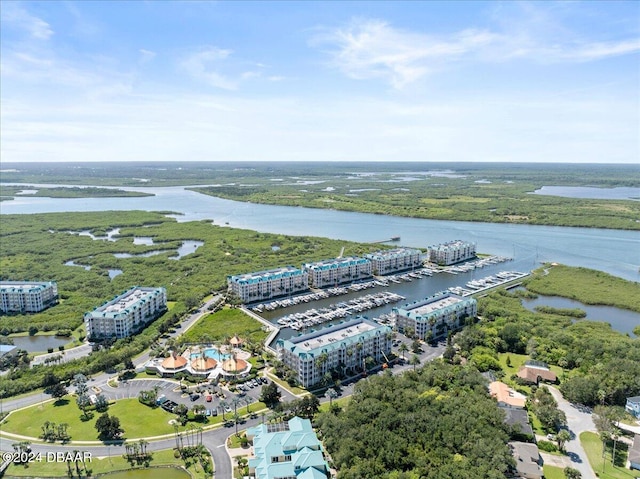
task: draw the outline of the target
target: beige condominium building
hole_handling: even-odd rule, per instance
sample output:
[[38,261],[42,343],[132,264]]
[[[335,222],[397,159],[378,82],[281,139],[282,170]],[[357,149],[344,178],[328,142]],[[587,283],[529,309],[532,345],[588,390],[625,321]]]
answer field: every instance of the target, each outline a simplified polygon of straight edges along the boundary
[[300,269],[290,266],[286,266],[273,269],[251,273],[229,276],[227,278],[228,290],[236,295],[244,303],[267,300],[272,298],[291,295],[309,290],[308,278],[308,274]]
[[447,291],[438,293],[430,297],[397,308],[393,308],[392,312],[395,317],[397,328],[405,333],[410,329],[421,339],[433,339],[446,335],[448,331],[457,329],[464,324],[465,318],[477,316],[477,301],[473,298],[466,298]]
[[124,338],[140,331],[150,322],[166,311],[166,291],[164,287],[153,288],[136,286],[90,312],[85,314],[84,319],[88,337],[93,339],[110,338]]
[[37,313],[57,303],[58,299],[58,294],[57,283],[53,281],[45,282],[2,281],[0,284],[0,312],[5,313]]

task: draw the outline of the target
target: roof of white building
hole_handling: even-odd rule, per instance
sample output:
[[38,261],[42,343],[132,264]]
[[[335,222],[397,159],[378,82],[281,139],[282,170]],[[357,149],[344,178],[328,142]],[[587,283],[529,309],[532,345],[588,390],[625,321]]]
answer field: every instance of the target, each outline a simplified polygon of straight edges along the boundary
[[50,286],[56,286],[56,282],[38,282],[4,281],[0,281],[0,291],[13,291],[28,292],[34,290],[40,290]]
[[381,260],[398,257],[402,257],[419,254],[418,255],[422,254],[421,250],[409,248],[400,247],[402,248],[398,248],[387,250],[383,250],[363,255],[367,258],[377,260]]
[[119,296],[99,307],[89,314],[100,317],[114,317],[119,315],[120,313],[127,312],[138,307],[138,305],[145,303],[147,299],[155,295],[164,290],[164,288],[156,288],[134,287]]
[[456,307],[462,304],[466,304],[477,301],[472,298],[465,298],[450,292],[442,292],[422,300],[416,301],[394,309],[400,315],[415,319],[426,318],[435,313],[445,312],[449,310],[455,310]]
[[293,266],[288,265],[283,267],[260,271],[236,275],[228,276],[229,281],[240,283],[254,283],[286,277],[294,276],[303,274],[303,271]]
[[371,262],[368,259],[359,257],[345,257],[341,258],[335,258],[323,260],[315,262],[307,263],[303,264],[303,269],[322,269],[337,268],[359,264],[363,264]]
[[352,344],[360,340],[361,338],[366,339],[380,333],[385,333],[391,330],[388,326],[384,326],[362,317],[359,317],[342,323],[331,325],[322,329],[291,338],[287,340],[278,340],[278,346],[288,350],[296,354],[319,354],[324,349],[328,347],[339,346],[343,344]]

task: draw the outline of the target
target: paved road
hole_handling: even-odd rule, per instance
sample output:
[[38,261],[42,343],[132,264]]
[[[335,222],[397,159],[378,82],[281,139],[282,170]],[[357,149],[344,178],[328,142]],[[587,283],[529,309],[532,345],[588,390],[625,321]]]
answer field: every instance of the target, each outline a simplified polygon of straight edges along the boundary
[[[204,394],[195,401],[191,401],[187,395],[175,390],[179,383],[173,380],[159,379],[135,379],[122,382],[116,387],[109,386],[108,381],[113,375],[106,373],[90,378],[89,387],[99,387],[104,394],[111,399],[133,398],[138,396],[139,391],[151,389],[155,386],[159,387],[159,393],[176,402],[191,406],[201,402],[208,408],[220,407],[221,399],[216,397],[210,402],[206,402]],[[227,437],[235,432],[235,428],[220,427],[203,433],[203,443],[212,454],[216,470],[215,479],[232,479],[232,463],[225,447]],[[66,451],[78,450],[90,452],[93,457],[121,456],[124,452],[124,447],[118,444],[104,445],[73,444],[66,446],[58,444],[45,444],[35,443],[31,446],[33,451],[45,454]],[[4,401],[4,411],[12,410],[32,405],[50,398],[41,393]],[[423,346],[423,350],[418,354],[421,365],[440,356],[444,350],[444,343],[433,346]],[[202,315],[207,314],[207,306],[220,298],[214,297],[196,313],[190,316],[172,336],[176,337],[194,324]],[[176,447],[175,437],[149,441],[148,449],[152,451]],[[345,380],[341,389],[341,396],[350,396],[356,383],[360,378],[359,376]],[[407,363],[413,352],[405,353],[407,360],[404,364],[396,364],[390,369],[393,374],[398,374],[415,367]],[[0,441],[0,450],[11,451],[14,441],[3,437]],[[265,418],[259,417],[252,419],[247,419],[242,424],[242,429],[259,424]],[[137,368],[142,367],[149,358],[147,351],[133,361]],[[256,400],[260,394],[260,387],[248,390],[245,397]],[[240,395],[224,390],[225,400],[229,405]],[[290,392],[281,388],[282,400],[288,402],[296,398]],[[405,343],[411,348],[412,342],[403,337],[397,339]],[[237,407],[239,412],[246,403],[238,403]],[[321,398],[321,402],[327,402],[329,398]]]
[[587,455],[582,446],[579,437],[581,432],[588,431],[595,431],[596,429],[591,416],[591,413],[577,408],[567,401],[555,387],[548,387],[558,404],[559,409],[565,413],[569,429],[572,434],[572,438],[565,446],[567,453],[572,463],[570,466],[580,471],[582,475],[582,479],[596,479],[595,474],[588,461]]

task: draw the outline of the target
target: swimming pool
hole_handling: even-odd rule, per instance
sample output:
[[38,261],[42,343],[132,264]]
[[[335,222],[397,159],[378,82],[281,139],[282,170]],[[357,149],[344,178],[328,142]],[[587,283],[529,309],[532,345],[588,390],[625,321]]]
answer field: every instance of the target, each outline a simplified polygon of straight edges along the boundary
[[225,353],[221,353],[218,349],[214,347],[203,349],[205,350],[201,352],[197,353],[193,353],[190,355],[190,359],[193,360],[202,356],[202,352],[203,352],[205,357],[214,359],[219,362],[229,359],[232,355]]

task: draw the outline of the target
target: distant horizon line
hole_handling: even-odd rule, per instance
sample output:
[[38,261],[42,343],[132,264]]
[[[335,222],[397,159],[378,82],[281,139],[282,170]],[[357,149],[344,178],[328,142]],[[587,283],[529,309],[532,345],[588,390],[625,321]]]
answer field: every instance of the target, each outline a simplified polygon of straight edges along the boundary
[[194,163],[227,164],[239,163],[246,164],[317,164],[330,163],[353,164],[368,164],[372,163],[383,164],[432,164],[465,165],[489,164],[504,165],[525,165],[529,164],[542,165],[577,165],[640,166],[640,162],[624,162],[620,163],[598,162],[582,162],[528,161],[494,161],[488,160],[484,161],[432,160],[279,160],[275,161],[269,160],[95,160],[85,161],[0,161],[0,171],[6,170],[6,166],[13,166],[43,164],[108,164],[112,163],[145,164],[190,164]]

